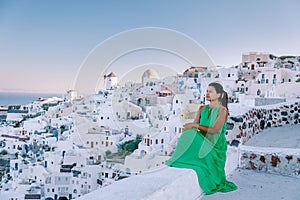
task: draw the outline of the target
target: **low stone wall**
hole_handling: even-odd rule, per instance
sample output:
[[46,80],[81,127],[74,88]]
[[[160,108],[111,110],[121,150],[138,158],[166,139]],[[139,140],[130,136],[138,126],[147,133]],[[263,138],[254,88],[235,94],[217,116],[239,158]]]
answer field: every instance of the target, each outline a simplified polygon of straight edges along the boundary
[[273,104],[277,104],[279,103],[286,102],[286,98],[264,98],[260,97],[262,98],[255,98],[255,106],[261,106]]
[[239,160],[238,167],[244,169],[249,169],[261,172],[273,173],[278,174],[292,176],[300,178],[300,149],[282,148],[257,147],[256,147],[241,145],[238,151],[239,156]]
[[287,103],[279,105],[274,105],[274,107],[266,108],[255,108],[239,116],[230,116],[227,123],[227,127],[226,136],[228,144],[236,145],[243,144],[250,139],[253,135],[257,134],[261,131],[266,128],[281,126],[288,124],[296,124],[300,123],[300,101],[289,104]]

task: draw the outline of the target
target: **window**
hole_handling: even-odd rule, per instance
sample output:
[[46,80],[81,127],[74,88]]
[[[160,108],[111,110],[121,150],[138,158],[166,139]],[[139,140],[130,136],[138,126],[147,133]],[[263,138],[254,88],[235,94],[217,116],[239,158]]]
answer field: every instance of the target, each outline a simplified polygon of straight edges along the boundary
[[266,78],[265,77],[265,74],[262,74],[262,79]]
[[53,193],[55,191],[53,187],[52,190]]
[[257,92],[258,97],[261,93],[261,90],[259,88],[257,91]]
[[273,78],[276,79],[276,74],[273,74]]
[[155,144],[158,144],[158,139],[156,139],[155,142]]
[[268,79],[266,79],[266,84],[268,84]]
[[228,77],[230,77],[230,73],[228,73]]
[[163,144],[164,143],[164,139],[161,139],[161,143]]

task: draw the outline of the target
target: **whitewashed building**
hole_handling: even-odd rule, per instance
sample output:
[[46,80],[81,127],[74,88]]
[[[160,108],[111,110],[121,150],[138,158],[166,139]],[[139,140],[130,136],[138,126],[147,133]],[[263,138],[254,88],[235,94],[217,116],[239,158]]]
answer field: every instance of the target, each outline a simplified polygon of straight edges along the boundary
[[112,72],[109,74],[104,76],[105,86],[106,86],[106,90],[112,90],[116,88],[118,84],[118,77]]

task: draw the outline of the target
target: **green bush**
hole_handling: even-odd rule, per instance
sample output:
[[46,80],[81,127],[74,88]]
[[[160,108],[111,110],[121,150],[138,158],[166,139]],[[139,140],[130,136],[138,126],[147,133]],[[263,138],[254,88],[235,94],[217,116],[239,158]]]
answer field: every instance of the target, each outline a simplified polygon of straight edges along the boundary
[[5,150],[2,150],[0,153],[0,155],[7,155],[9,153]]
[[43,104],[42,107],[45,111],[48,111],[49,107],[49,105],[47,104]]
[[131,153],[136,149],[138,148],[138,144],[140,143],[142,139],[142,135],[137,135],[135,140],[130,140],[116,146],[118,146],[118,151],[121,153],[125,152],[123,151]]
[[106,150],[108,151],[105,151],[105,154],[108,158],[110,154],[111,156],[112,152],[110,150]]

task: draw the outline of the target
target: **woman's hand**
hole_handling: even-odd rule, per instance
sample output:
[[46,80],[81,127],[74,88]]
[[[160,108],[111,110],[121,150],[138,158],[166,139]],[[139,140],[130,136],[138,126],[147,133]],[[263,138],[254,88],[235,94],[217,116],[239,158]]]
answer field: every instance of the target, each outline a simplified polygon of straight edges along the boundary
[[197,123],[193,123],[195,122],[191,123],[188,123],[184,125],[183,130],[184,131],[189,129],[194,128],[198,129],[199,124]]

